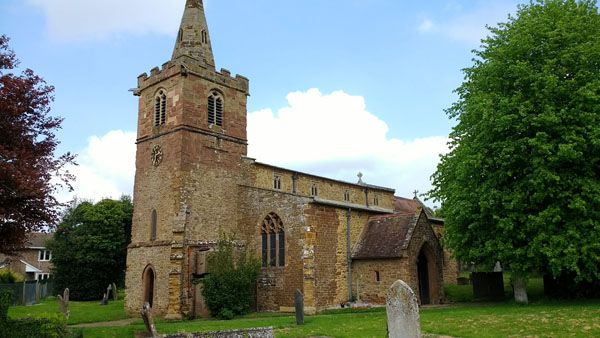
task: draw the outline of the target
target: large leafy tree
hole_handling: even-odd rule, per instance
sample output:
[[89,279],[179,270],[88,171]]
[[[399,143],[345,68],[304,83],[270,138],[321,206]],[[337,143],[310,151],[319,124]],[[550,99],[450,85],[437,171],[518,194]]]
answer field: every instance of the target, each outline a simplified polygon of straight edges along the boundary
[[18,75],[9,72],[19,64],[15,54],[8,46],[8,38],[2,34],[0,38],[0,253],[8,254],[21,247],[25,241],[27,233],[53,227],[58,218],[58,203],[52,194],[58,185],[50,180],[54,177],[60,178],[56,182],[68,184],[71,175],[61,170],[68,164],[73,162],[73,156],[68,153],[54,159],[54,152],[58,144],[54,133],[60,126],[63,119],[50,116],[50,103],[53,99],[53,87],[48,85],[29,68]]
[[516,16],[492,29],[479,50],[474,50],[473,66],[464,70],[465,80],[456,91],[460,99],[447,110],[449,117],[458,120],[450,136],[450,152],[444,156],[432,178],[434,187],[428,196],[442,202],[447,225],[445,239],[458,259],[491,265],[498,260],[512,269],[516,301],[528,302],[524,283],[529,272],[543,268],[556,276],[565,273],[576,275],[576,281],[598,279],[600,263],[600,19],[596,2],[587,0],[545,0],[519,6]]
[[101,298],[107,287],[111,283],[122,284],[125,275],[127,246],[130,242],[133,207],[130,197],[124,196],[119,201],[106,199],[94,204],[87,202],[75,203],[72,207],[68,208],[52,239],[47,244],[48,248],[52,250],[53,276],[56,287],[60,290],[68,287],[73,300],[91,300]]

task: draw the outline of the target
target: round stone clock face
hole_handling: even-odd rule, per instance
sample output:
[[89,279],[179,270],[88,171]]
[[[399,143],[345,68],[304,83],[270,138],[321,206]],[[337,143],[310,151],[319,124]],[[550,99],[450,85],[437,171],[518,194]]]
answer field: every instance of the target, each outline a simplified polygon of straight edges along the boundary
[[151,155],[152,164],[156,167],[157,166],[162,162],[163,155],[163,151],[161,146],[159,145],[155,145],[152,150]]

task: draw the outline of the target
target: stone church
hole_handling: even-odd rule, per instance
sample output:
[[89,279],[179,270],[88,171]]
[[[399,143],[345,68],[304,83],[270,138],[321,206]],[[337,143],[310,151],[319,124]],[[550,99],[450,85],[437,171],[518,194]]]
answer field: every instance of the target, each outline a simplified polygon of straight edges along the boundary
[[199,286],[191,281],[207,274],[206,256],[222,233],[234,233],[244,244],[254,248],[263,265],[256,291],[256,311],[289,311],[293,309],[293,294],[296,289],[303,291],[307,312],[338,306],[353,298],[379,304],[384,303],[386,290],[396,279],[403,279],[414,289],[422,304],[437,303],[443,300],[443,283],[455,283],[458,274],[457,265],[439,243],[443,221],[432,216],[419,200],[395,197],[393,189],[366,184],[359,178],[358,183],[351,183],[269,165],[247,157],[246,102],[249,95],[249,79],[239,75],[232,76],[227,69],[216,70],[202,0],[187,0],[183,17],[171,60],[138,77],[138,86],[133,92],[139,99],[132,241],[128,249],[126,283],[126,310],[132,313],[138,313],[145,301],[151,304],[155,315],[173,319],[208,315]]

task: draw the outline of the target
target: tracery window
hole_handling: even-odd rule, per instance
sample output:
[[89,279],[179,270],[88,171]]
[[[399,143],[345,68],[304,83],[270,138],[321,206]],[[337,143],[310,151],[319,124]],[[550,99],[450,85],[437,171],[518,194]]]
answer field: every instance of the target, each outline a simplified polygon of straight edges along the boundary
[[374,206],[378,206],[379,204],[379,202],[378,195],[374,195],[373,200],[373,204]]
[[285,267],[285,235],[283,223],[277,214],[273,213],[269,213],[262,222],[261,238],[262,252],[262,266],[265,267],[269,266],[273,267],[277,266],[281,267]]
[[165,91],[161,89],[162,90],[159,90],[155,98],[154,124],[154,126],[159,126],[165,124],[166,120],[166,95]]
[[208,124],[215,124],[218,126],[222,126],[223,118],[223,99],[220,93],[214,90],[208,98]]
[[311,189],[311,195],[313,196],[317,196],[318,194],[318,185],[315,183],[313,183]]

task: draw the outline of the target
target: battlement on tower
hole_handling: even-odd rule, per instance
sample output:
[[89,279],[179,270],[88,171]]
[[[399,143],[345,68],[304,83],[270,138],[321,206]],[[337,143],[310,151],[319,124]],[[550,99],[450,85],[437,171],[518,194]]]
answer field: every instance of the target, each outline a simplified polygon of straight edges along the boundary
[[168,78],[179,75],[186,76],[197,76],[215,82],[224,86],[244,93],[249,96],[249,79],[239,74],[232,76],[230,71],[224,68],[219,71],[216,71],[205,66],[205,64],[189,56],[182,56],[175,60],[166,62],[160,67],[155,67],[150,71],[150,75],[143,73],[137,77],[138,83],[137,94],[149,87],[151,87],[157,83],[163,81]]

